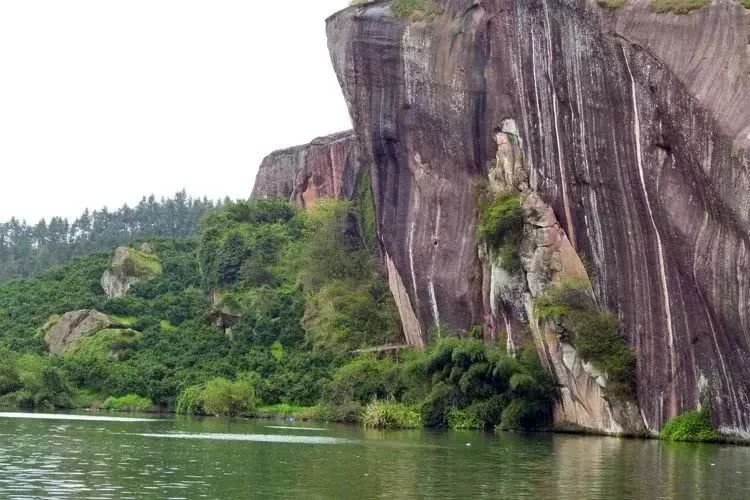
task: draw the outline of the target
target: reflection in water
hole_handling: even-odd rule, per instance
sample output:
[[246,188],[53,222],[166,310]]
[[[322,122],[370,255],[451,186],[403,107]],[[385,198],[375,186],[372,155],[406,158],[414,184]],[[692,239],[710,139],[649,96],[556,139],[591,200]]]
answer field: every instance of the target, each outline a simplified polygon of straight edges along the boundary
[[139,436],[162,438],[191,439],[223,440],[230,441],[245,441],[275,443],[321,444],[343,444],[352,443],[352,440],[328,437],[316,436],[281,435],[265,434],[232,434],[210,433],[169,433],[163,434],[147,433],[135,434]]
[[623,498],[750,498],[750,447],[682,444],[567,435],[413,431],[395,432],[366,431],[346,426],[286,426],[257,422],[214,419],[145,419],[71,420],[68,415],[54,420],[0,415],[0,498],[313,498],[525,498],[598,499]]
[[45,420],[59,420],[82,421],[118,422],[141,422],[154,421],[158,419],[146,418],[120,417],[112,416],[95,416],[87,415],[65,414],[28,413],[16,412],[0,412],[0,418],[36,419]]
[[304,427],[294,426],[266,425],[265,428],[274,429],[300,430],[303,431],[325,431],[328,429],[316,427]]

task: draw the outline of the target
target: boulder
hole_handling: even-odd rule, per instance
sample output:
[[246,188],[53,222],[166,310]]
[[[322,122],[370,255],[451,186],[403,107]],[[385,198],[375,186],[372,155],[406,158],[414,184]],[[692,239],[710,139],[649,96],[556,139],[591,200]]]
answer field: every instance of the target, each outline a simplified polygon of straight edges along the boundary
[[162,273],[161,263],[149,244],[142,244],[139,250],[124,246],[116,249],[111,265],[103,274],[100,281],[102,287],[108,298],[112,299],[124,296],[134,284],[149,279]]
[[60,316],[54,316],[42,327],[41,334],[50,354],[62,354],[83,338],[94,334],[115,324],[107,315],[95,310],[86,309],[68,312]]

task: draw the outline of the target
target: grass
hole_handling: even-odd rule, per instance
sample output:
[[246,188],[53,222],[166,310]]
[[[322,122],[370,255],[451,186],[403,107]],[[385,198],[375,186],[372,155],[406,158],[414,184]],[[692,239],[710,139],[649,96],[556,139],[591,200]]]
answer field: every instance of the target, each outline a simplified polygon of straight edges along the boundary
[[454,408],[449,411],[447,418],[447,423],[449,428],[456,430],[483,429],[484,425],[476,412]]
[[156,255],[145,253],[135,249],[129,248],[127,255],[120,268],[114,271],[119,271],[128,276],[133,276],[141,278],[149,278],[161,274],[163,270],[161,262]]
[[605,8],[612,10],[618,9],[624,6],[627,2],[627,0],[597,0],[597,3],[600,7]]
[[408,429],[423,428],[422,418],[419,412],[404,404],[391,401],[376,400],[366,406],[362,417],[362,421],[365,427],[369,428],[384,429]]
[[750,9],[750,0],[739,0],[740,4],[747,9]]
[[675,417],[666,423],[661,432],[661,437],[666,440],[677,441],[704,442],[712,442],[720,440],[721,436],[713,427],[711,420],[711,414],[709,410],[705,408],[700,410],[689,411]]
[[[651,8],[658,13],[670,13],[678,15],[683,15],[688,14],[695,10],[702,8],[710,4],[711,0],[651,0]],[[748,0],[742,0],[746,2]]]
[[432,0],[394,0],[391,4],[391,9],[395,16],[416,21],[421,20],[427,20],[431,19],[442,12],[439,6]]
[[120,326],[130,327],[134,325],[138,320],[138,318],[134,316],[129,316],[111,315],[109,316],[113,323]]
[[105,400],[102,406],[103,409],[108,410],[127,412],[147,412],[153,407],[153,403],[149,398],[140,396],[135,394],[129,394],[121,397],[110,397]]
[[255,417],[260,418],[293,418],[297,420],[315,420],[316,412],[316,407],[303,406],[286,403],[281,403],[279,404],[262,406],[257,408],[255,413]]
[[160,326],[162,331],[166,333],[173,333],[177,331],[178,327],[172,324],[169,320],[163,319],[161,320],[160,321]]
[[117,360],[124,351],[141,340],[143,336],[143,333],[130,329],[120,329],[111,328],[101,330],[94,335],[80,339],[65,355],[70,357],[74,356],[83,359]]

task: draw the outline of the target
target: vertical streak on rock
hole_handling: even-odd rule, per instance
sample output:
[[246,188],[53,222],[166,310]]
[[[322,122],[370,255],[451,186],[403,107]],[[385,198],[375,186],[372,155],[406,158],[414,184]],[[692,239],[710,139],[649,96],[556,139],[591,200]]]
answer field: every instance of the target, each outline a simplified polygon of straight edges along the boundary
[[414,262],[413,250],[414,234],[416,226],[416,222],[412,221],[409,234],[408,241],[408,246],[410,266],[411,275],[414,295],[416,301],[418,301],[418,293],[416,277]]
[[636,156],[640,181],[649,218],[656,237],[657,248],[659,263],[659,270],[668,330],[668,343],[670,351],[670,360],[671,386],[672,396],[671,401],[672,405],[676,405],[676,383],[677,379],[676,368],[676,361],[672,317],[669,292],[663,246],[660,232],[657,226],[653,213],[649,196],[647,191],[643,166],[640,129],[640,117],[637,98],[637,89],[628,56],[623,45],[622,49],[627,69],[631,82],[631,86],[633,110],[634,137],[636,149]]
[[551,27],[547,0],[543,0],[543,4],[545,13],[545,33],[547,41],[547,69],[551,90],[551,94],[553,113],[553,122],[556,142],[558,161],[558,167],[560,172],[565,215],[568,237],[574,249],[577,248],[572,216],[569,203],[567,185],[567,176],[565,167],[563,161],[563,155],[559,129],[559,119],[558,100],[555,86],[553,60],[553,56]]
[[429,282],[429,292],[435,328],[440,329],[440,318],[434,283],[435,264],[437,253],[437,246],[439,239],[439,235],[441,211],[440,197],[438,193],[437,208],[437,212],[435,222],[435,228],[433,234],[433,240],[435,243],[435,248],[433,248],[432,257],[431,268]]
[[512,324],[507,314],[503,309],[502,314],[504,321],[507,335],[506,344],[506,348],[507,352],[513,355],[516,353],[516,347],[513,338]]
[[[541,141],[544,136],[542,122],[542,117],[540,101],[540,96],[538,86],[538,78],[536,70],[536,37],[531,36],[532,71],[534,86],[536,113],[536,117],[539,130],[539,140]],[[532,190],[538,189],[537,173],[536,169],[532,167],[530,170],[529,182]]]
[[[601,274],[601,283],[607,283],[607,270],[602,257],[604,253],[603,244],[603,235],[596,189],[588,189],[589,199],[592,208],[585,214],[586,230],[595,267]],[[583,106],[584,101],[581,86],[582,79],[580,70],[581,62],[581,52],[576,52],[573,67],[573,83],[576,93],[577,108],[581,149],[581,157],[587,178],[590,183],[592,174],[588,156],[588,150],[586,122],[586,118]],[[600,290],[606,304],[606,287],[602,286]],[[575,38],[578,39],[578,26],[574,27]],[[593,223],[587,222],[590,214]]]
[[712,316],[698,279],[697,272],[699,252],[701,245],[701,240],[709,220],[709,215],[707,211],[696,239],[693,260],[693,277],[700,300],[705,310],[706,316],[716,351],[721,367],[722,374],[724,381],[733,403],[732,408],[738,421],[742,420],[741,411],[738,404],[736,391],[728,372],[725,360],[718,341],[717,333]]
[[[742,279],[744,275],[741,265],[745,258],[746,249],[744,240],[740,240],[740,247],[738,251],[738,255],[736,261],[736,274],[738,293],[738,308],[739,320],[746,338],[750,344],[748,336],[750,332],[750,325],[746,324],[746,320],[748,303],[750,299],[745,297],[745,288]],[[748,16],[750,20],[750,12]]]

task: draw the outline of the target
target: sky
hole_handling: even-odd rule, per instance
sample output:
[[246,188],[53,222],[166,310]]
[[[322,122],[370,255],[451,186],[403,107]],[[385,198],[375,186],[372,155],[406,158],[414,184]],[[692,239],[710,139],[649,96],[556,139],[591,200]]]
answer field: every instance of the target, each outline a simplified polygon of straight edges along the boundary
[[283,2],[246,0],[7,0],[0,3],[0,221],[14,216],[32,221],[57,215],[73,218],[85,208],[115,207],[135,203],[144,195],[169,196],[182,189],[195,196],[246,198],[250,194],[258,165],[264,156],[276,149],[304,143],[319,136],[351,128],[350,119],[327,52],[324,18],[347,5],[349,0],[287,0]]

